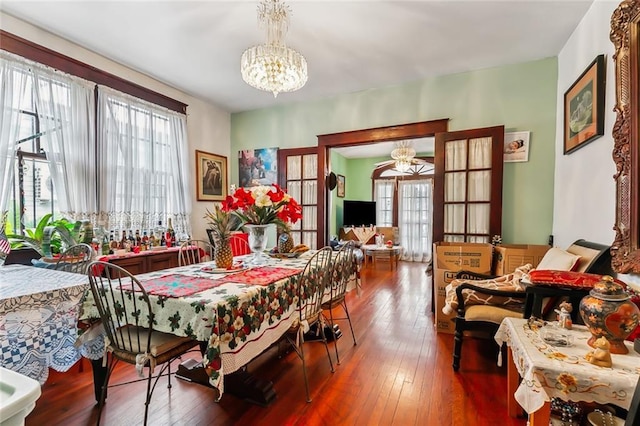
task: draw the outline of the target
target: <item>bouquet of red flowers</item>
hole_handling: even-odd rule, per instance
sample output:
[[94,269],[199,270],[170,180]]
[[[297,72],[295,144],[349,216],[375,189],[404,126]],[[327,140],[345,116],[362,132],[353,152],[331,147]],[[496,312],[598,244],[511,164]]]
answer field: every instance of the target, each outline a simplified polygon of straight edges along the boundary
[[235,214],[246,224],[262,225],[273,223],[279,226],[285,227],[289,223],[296,223],[302,216],[302,209],[299,203],[293,198],[285,192],[276,184],[269,186],[259,186],[246,189],[242,188],[238,188],[233,194],[228,196],[222,203],[222,210]]

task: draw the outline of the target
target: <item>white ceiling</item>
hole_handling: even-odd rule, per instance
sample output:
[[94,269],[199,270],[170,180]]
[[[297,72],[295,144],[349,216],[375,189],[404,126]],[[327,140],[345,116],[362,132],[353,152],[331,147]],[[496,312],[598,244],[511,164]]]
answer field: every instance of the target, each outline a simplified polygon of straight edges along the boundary
[[165,1],[33,1],[1,0],[0,10],[31,23],[185,92],[218,105],[231,113],[301,101],[309,101],[441,75],[556,56],[594,0],[513,0],[487,1],[479,0],[367,1],[287,0],[292,12],[287,44],[306,56],[309,69],[309,81],[300,91],[280,94],[276,100],[272,94],[256,90],[242,81],[239,69],[240,57],[246,48],[265,41],[257,25],[256,1],[185,1],[181,0]]
[[[396,142],[390,142],[377,142],[373,144],[349,146],[350,147],[333,148],[337,152],[346,158],[370,158],[375,157],[390,156],[391,151],[396,147]],[[427,137],[423,138],[410,139],[410,146],[418,153],[433,154],[435,151],[435,139],[432,137]]]

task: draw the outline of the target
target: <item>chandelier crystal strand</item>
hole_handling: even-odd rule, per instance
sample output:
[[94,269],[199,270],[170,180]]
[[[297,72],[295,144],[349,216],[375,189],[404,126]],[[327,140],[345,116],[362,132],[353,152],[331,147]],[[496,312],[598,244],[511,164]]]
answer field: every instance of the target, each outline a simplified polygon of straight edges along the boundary
[[241,60],[241,72],[244,82],[258,89],[272,92],[276,98],[278,93],[295,91],[304,86],[308,78],[306,59],[296,51],[287,47],[284,42],[284,38],[288,30],[290,8],[279,0],[264,0],[258,7],[258,20],[260,24],[266,31],[266,43],[248,48],[243,54]]

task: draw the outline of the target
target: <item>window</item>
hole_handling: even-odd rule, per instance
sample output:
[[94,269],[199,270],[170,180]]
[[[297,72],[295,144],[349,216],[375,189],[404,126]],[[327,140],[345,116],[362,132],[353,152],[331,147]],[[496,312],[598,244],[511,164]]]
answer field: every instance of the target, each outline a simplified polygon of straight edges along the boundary
[[152,230],[161,220],[166,227],[169,218],[176,233],[184,238],[190,232],[187,214],[190,210],[189,190],[185,174],[187,153],[184,116],[114,90],[99,86],[99,135],[98,140],[100,160],[99,181],[112,183],[107,187],[101,184],[101,210],[109,213],[108,226],[112,229],[124,230],[129,229]]
[[[15,166],[13,172],[13,185],[8,207],[9,212],[8,221],[14,233],[24,234],[24,228],[35,228],[40,220],[47,214],[52,214],[54,219],[59,218],[60,214],[57,210],[57,200],[47,161],[46,153],[41,143],[41,133],[42,127],[37,112],[33,87],[33,79],[26,75],[22,75],[17,81],[25,80],[24,90],[21,96],[14,97],[12,107],[17,109],[18,113],[17,148]],[[26,74],[23,70],[14,69],[10,72]],[[17,92],[21,87],[13,87]]]
[[[70,220],[89,220],[96,225],[102,220],[109,229],[154,229],[160,219],[166,227],[169,220],[173,220],[173,228],[180,238],[186,238],[190,232],[191,190],[187,164],[186,115],[157,105],[92,82],[63,73],[0,50],[0,83],[4,89],[0,93],[0,151],[10,155],[0,156],[0,211],[9,210],[8,219],[13,232],[35,227],[45,214],[51,213],[55,219],[64,217]],[[102,103],[96,104],[96,91]]]
[[376,225],[379,226],[388,227],[393,226],[394,186],[394,180],[374,180],[374,201],[376,201]]

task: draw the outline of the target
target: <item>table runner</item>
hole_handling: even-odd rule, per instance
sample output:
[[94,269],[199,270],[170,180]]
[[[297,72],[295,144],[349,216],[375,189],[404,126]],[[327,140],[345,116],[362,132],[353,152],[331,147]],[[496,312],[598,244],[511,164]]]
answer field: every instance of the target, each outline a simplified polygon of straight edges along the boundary
[[219,286],[225,283],[217,279],[213,279],[176,274],[170,274],[139,282],[148,294],[175,298],[182,297],[186,297]]
[[215,280],[221,284],[230,282],[265,286],[283,279],[297,274],[301,272],[301,269],[275,267],[263,266],[236,273],[230,274]]

